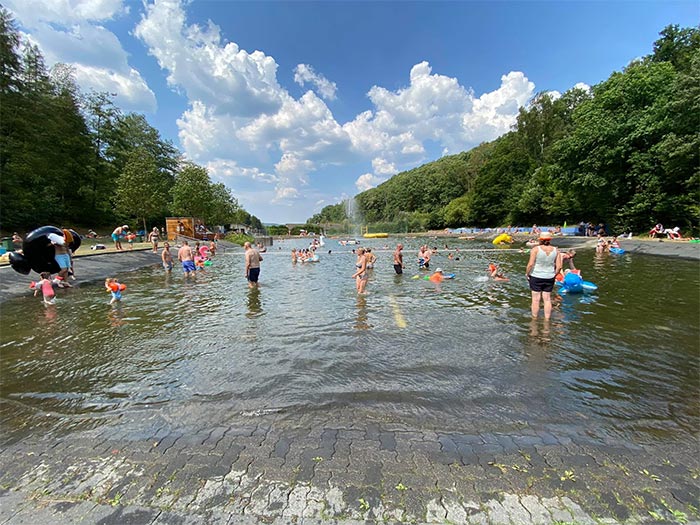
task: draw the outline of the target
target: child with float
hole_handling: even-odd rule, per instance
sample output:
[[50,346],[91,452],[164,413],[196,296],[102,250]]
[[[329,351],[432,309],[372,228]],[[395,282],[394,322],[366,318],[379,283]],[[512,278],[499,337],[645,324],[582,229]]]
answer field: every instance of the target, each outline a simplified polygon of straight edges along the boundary
[[105,281],[105,290],[111,293],[111,299],[109,304],[113,304],[116,302],[121,301],[122,297],[122,291],[126,290],[126,285],[118,282],[117,278],[107,278]]
[[53,282],[49,272],[42,272],[40,275],[41,279],[37,282],[32,282],[29,287],[34,289],[34,296],[36,297],[41,290],[43,298],[44,305],[51,305],[55,304],[55,294],[53,288]]

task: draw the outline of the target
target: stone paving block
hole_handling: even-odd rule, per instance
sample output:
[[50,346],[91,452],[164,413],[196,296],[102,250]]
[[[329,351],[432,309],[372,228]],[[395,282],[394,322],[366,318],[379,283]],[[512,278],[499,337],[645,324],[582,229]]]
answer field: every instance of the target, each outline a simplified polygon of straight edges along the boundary
[[566,497],[559,498],[562,504],[571,514],[573,518],[573,522],[579,525],[595,525],[596,523],[594,519],[577,503],[565,496]]
[[58,523],[95,523],[92,520],[92,512],[96,505],[91,502],[69,503],[51,503],[34,501],[31,506],[25,507],[8,521],[3,523],[7,525],[54,525]]
[[306,498],[310,489],[309,485],[299,484],[292,488],[288,496],[288,502],[286,507],[282,513],[282,517],[286,519],[298,519],[302,517],[306,504]]
[[186,514],[167,511],[162,511],[151,525],[229,525],[230,513],[226,512],[216,511],[199,514]]
[[[511,520],[509,515],[504,506],[496,499],[490,499],[482,502],[482,506],[488,515],[488,522],[493,525],[511,525]],[[521,519],[514,523],[528,523],[528,521],[524,521]],[[515,518],[523,518],[519,516]]]
[[531,522],[535,525],[546,525],[550,524],[552,519],[550,514],[542,503],[539,498],[531,495],[524,495],[519,498],[522,505],[529,513]]
[[490,525],[488,513],[483,509],[482,510],[481,505],[474,501],[469,501],[463,502],[462,506],[463,506],[467,515],[467,522],[471,525]]
[[3,523],[15,514],[21,512],[25,506],[30,506],[33,504],[26,497],[25,493],[6,490],[0,490],[0,523]]

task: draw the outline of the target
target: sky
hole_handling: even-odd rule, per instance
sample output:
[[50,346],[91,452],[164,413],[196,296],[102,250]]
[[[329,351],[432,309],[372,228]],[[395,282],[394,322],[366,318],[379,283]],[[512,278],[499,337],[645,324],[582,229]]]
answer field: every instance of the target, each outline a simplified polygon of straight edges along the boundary
[[115,104],[126,112],[139,112],[189,160],[207,168],[213,182],[224,182],[245,209],[266,223],[302,223],[327,205],[335,204],[381,183],[397,173],[497,138],[512,128],[519,109],[540,92],[551,92],[554,97],[572,88],[594,86],[639,57],[649,54],[659,33],[666,25],[697,26],[700,14],[698,1],[482,2],[268,1],[192,0],[3,0],[26,39],[39,45],[49,67],[58,62],[72,65],[80,88],[115,93]]

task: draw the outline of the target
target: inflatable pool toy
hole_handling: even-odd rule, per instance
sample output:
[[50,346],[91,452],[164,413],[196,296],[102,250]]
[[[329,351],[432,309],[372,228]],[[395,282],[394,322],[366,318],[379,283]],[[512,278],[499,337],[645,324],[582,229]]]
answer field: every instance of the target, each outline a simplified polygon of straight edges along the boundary
[[615,247],[610,247],[612,248],[609,248],[610,253],[617,254],[623,254],[627,252],[624,249]]
[[[418,274],[413,276],[412,279],[417,279],[430,280],[431,275],[422,275]],[[457,275],[453,273],[443,273],[443,278],[446,279],[454,279]]]
[[511,236],[507,234],[504,233],[499,235],[491,242],[495,245],[499,245],[512,243],[513,241]]
[[388,233],[367,233],[362,236],[365,238],[386,238],[388,237]]
[[581,293],[588,292],[588,293],[596,291],[599,288],[593,283],[583,280],[579,272],[572,271],[567,273],[561,281],[557,281],[557,284],[561,286],[559,293],[563,294],[568,293]]
[[204,266],[208,266],[207,267],[212,265],[212,261],[211,260],[208,260],[204,261]]
[[[64,231],[54,226],[43,226],[32,231],[25,238],[22,244],[22,253],[11,252],[9,256],[10,264],[13,269],[19,273],[28,275],[32,269],[37,273],[48,272],[52,274],[59,273],[60,269],[55,260],[55,249],[49,236],[51,235],[53,239],[64,238]],[[72,252],[76,252],[82,243],[79,234],[73,230],[67,230],[71,235],[72,239],[67,243]]]

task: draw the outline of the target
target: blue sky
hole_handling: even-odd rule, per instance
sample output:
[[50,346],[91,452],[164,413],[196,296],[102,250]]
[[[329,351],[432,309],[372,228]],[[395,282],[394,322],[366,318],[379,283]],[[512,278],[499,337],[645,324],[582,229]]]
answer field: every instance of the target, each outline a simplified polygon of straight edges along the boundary
[[575,86],[593,86],[638,57],[649,54],[660,30],[668,24],[697,25],[700,14],[698,2],[370,2],[252,2],[197,0],[4,0],[26,37],[39,45],[50,67],[57,61],[72,64],[80,87],[116,93],[116,104],[124,110],[144,113],[149,122],[193,161],[207,168],[213,181],[224,182],[247,210],[266,222],[302,222],[321,209],[378,184],[399,172],[493,139],[511,129],[519,108],[539,92],[561,93]]

